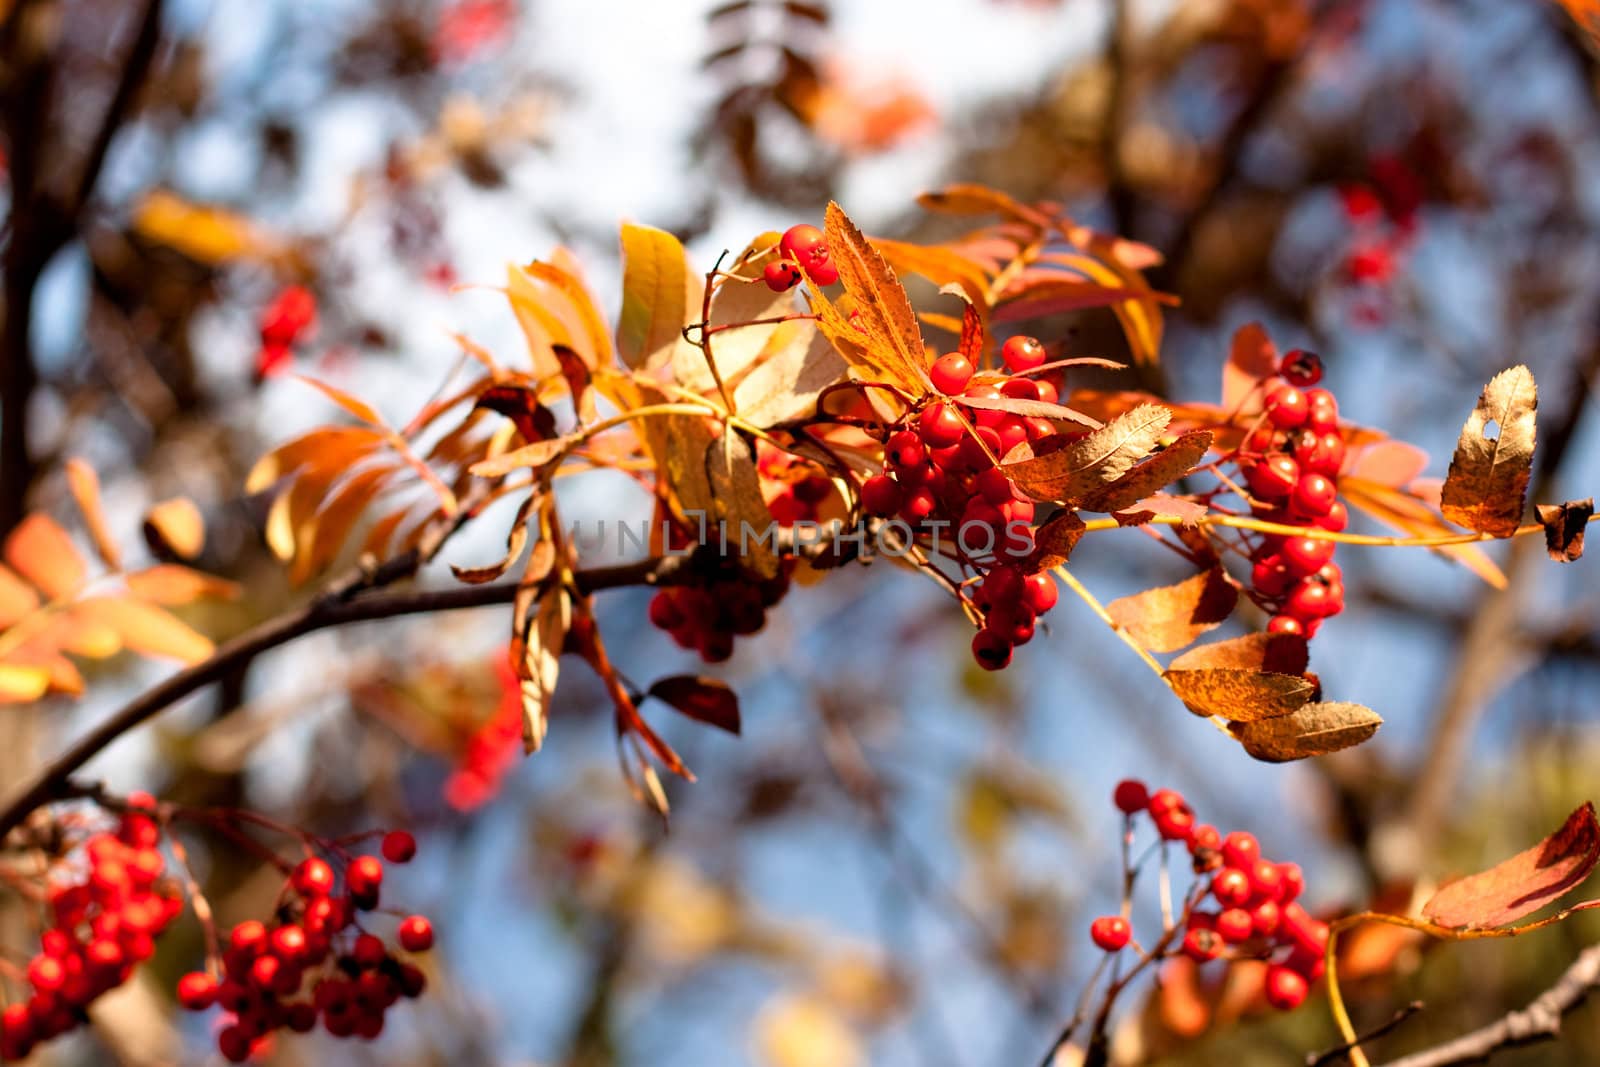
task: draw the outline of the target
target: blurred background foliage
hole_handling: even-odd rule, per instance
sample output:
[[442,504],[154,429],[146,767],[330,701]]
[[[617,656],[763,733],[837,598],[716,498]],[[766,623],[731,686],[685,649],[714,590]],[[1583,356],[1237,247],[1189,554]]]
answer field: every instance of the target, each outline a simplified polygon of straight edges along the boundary
[[[876,234],[928,240],[950,232],[911,206],[920,190],[957,179],[1063,204],[1088,225],[1148,242],[1166,255],[1150,281],[1175,296],[1155,384],[1173,398],[1212,399],[1231,330],[1261,318],[1279,344],[1321,351],[1346,415],[1427,447],[1436,474],[1482,382],[1506,364],[1528,362],[1543,387],[1536,499],[1588,496],[1600,473],[1592,387],[1600,360],[1600,117],[1594,46],[1564,9],[1540,0],[980,0],[573,4],[490,0],[0,0],[4,313],[0,421],[0,530],[30,507],[67,508],[62,459],[82,454],[102,473],[115,525],[130,534],[147,504],[181,493],[200,501],[211,529],[204,566],[246,585],[244,598],[192,620],[222,637],[285,608],[296,596],[258,535],[265,505],[240,489],[255,456],[332,413],[285,368],[327,378],[404,420],[453,365],[455,330],[515,359],[516,327],[484,287],[560,242],[577,250],[601,292],[615,291],[620,217],[672,228],[703,262],[841,201]],[[960,619],[928,584],[877,567],[797,591],[722,672],[744,694],[744,737],[662,724],[701,780],[674,784],[670,834],[625,795],[599,688],[569,675],[544,753],[526,764],[506,755],[500,616],[480,612],[317,635],[253,663],[98,760],[97,775],[187,802],[250,806],[329,835],[375,825],[417,827],[424,849],[399,891],[440,928],[434,989],[373,1046],[281,1041],[273,1063],[760,1064],[766,1067],[1036,1063],[1095,963],[1086,922],[1118,901],[1112,783],[1127,774],[1183,789],[1208,822],[1256,831],[1271,855],[1305,864],[1315,911],[1404,903],[1419,884],[1496,860],[1543,836],[1595,788],[1600,745],[1593,704],[1600,596],[1591,560],[1557,571],[1526,538],[1500,557],[1512,582],[1501,592],[1417,550],[1347,552],[1350,609],[1316,639],[1313,670],[1388,719],[1375,743],[1310,765],[1258,766],[1186,714],[1087,613],[1063,606],[1047,635],[998,677],[972,670]],[[1592,917],[1512,942],[1433,946],[1388,931],[1363,940],[1351,992],[1358,1025],[1379,1025],[1412,999],[1427,1006],[1378,1044],[1385,1059],[1487,1021],[1535,996],[1600,929]],[[1321,996],[1287,1018],[1257,1014],[1248,976],[1177,971],[1118,1025],[1121,1062],[1278,1064],[1335,1043]],[[96,1031],[40,1054],[42,1063],[200,1063],[207,1043],[150,980],[107,1005]],[[163,669],[118,658],[101,667],[95,697],[0,716],[0,781],[9,781]],[[274,880],[223,841],[192,842],[222,921],[269,908]],[[600,620],[629,673],[692,669],[644,619],[645,593],[617,592]],[[1084,552],[1078,573],[1109,598],[1179,576],[1131,535],[1118,554]],[[317,326],[287,354],[261,350],[257,317],[288,284],[316,294]],[[1497,1064],[1600,1062],[1600,1012],[1571,1015],[1561,1043],[1504,1054]],[[1040,328],[1075,354],[1125,355],[1114,317],[1090,310]],[[158,958],[170,980],[202,951],[193,923]],[[14,908],[0,928],[12,948],[30,936]],[[603,515],[604,489],[571,506]]]

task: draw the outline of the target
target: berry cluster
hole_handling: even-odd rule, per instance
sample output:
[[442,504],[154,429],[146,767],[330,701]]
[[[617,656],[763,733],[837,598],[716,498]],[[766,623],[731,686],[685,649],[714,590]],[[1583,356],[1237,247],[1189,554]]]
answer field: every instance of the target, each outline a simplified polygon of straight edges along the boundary
[[8,1004],[0,1014],[0,1061],[25,1060],[36,1045],[64,1034],[86,1020],[85,1010],[96,998],[126,981],[135,965],[152,957],[155,940],[182,909],[181,901],[165,872],[165,863],[159,848],[161,833],[154,816],[154,799],[141,793],[132,797],[115,833],[103,832],[89,837],[80,847],[87,866],[76,881],[52,883],[47,895],[53,922],[41,935],[41,950],[29,961],[25,972],[33,991],[29,999]]
[[[277,911],[270,923],[247,919],[233,927],[221,960],[221,980],[204,971],[183,975],[176,990],[179,1003],[190,1011],[203,1011],[216,1004],[233,1017],[216,1037],[220,1053],[231,1062],[244,1062],[278,1029],[307,1033],[320,1023],[331,1036],[373,1039],[382,1032],[386,1011],[401,998],[419,997],[427,982],[421,969],[395,956],[381,938],[361,928],[357,914],[377,908],[385,865],[377,857],[365,855],[352,859],[345,870],[342,893],[333,866],[314,856],[293,867]],[[398,944],[407,952],[421,952],[433,947],[433,930],[427,918],[413,915],[400,922]],[[390,863],[406,863],[415,855],[416,843],[411,834],[396,830],[384,836],[381,852]]]
[[444,783],[443,794],[447,804],[459,811],[469,811],[480,807],[498,794],[504,779],[521,755],[522,731],[522,710],[520,681],[508,650],[501,650],[491,657],[500,697],[493,713],[469,734],[462,748],[458,762]]
[[[1264,406],[1261,423],[1248,437],[1239,455],[1239,466],[1251,498],[1252,514],[1266,521],[1338,532],[1346,528],[1349,514],[1338,496],[1338,479],[1346,454],[1346,444],[1338,423],[1338,404],[1331,391],[1316,386],[1323,376],[1322,362],[1314,353],[1295,349],[1281,357],[1275,382],[1264,383]],[[1269,631],[1313,637],[1323,620],[1344,610],[1344,589],[1341,570],[1332,560],[1338,544],[1330,539],[1261,535],[1251,548],[1253,599],[1272,614]]]
[[817,522],[819,505],[833,492],[833,485],[816,467],[791,454],[762,444],[759,448],[758,470],[767,506],[774,521],[780,525],[791,526],[797,522]]
[[297,284],[283,288],[262,311],[259,320],[260,347],[256,359],[256,374],[258,378],[264,378],[280,370],[292,361],[292,346],[314,327],[317,314],[316,297],[306,288]]
[[[1204,889],[1216,907],[1204,909],[1191,905],[1182,919],[1181,953],[1200,964],[1222,957],[1269,960],[1264,991],[1268,1003],[1281,1010],[1293,1010],[1305,1000],[1311,983],[1323,974],[1328,925],[1310,916],[1297,901],[1304,889],[1304,877],[1298,864],[1273,862],[1263,857],[1256,837],[1237,831],[1224,836],[1213,826],[1197,823],[1195,814],[1180,793],[1166,788],[1151,792],[1138,780],[1123,780],[1114,790],[1114,803],[1129,819],[1147,813],[1162,840],[1184,843],[1191,855],[1196,876],[1210,878]],[[1125,916],[1104,916],[1091,923],[1091,938],[1098,947],[1111,952],[1119,951],[1131,941],[1131,929]]]
[[652,624],[668,633],[680,647],[697,651],[706,663],[722,663],[731,657],[736,637],[757,633],[765,626],[766,611],[777,604],[787,592],[793,567],[792,557],[782,561],[778,574],[770,579],[755,578],[738,566],[737,560],[725,555],[718,557],[715,572],[704,576],[699,584],[675,586],[658,591],[650,602],[648,613]]
[[1048,573],[1026,573],[1020,564],[1032,553],[1035,504],[1015,487],[996,462],[1019,445],[1059,436],[1051,421],[988,407],[974,407],[971,431],[950,397],[1058,402],[1058,391],[1050,381],[1027,376],[1046,364],[1045,350],[1036,338],[1017,336],[1005,341],[1001,357],[1010,374],[980,373],[963,353],[944,354],[933,362],[928,375],[939,394],[911,413],[887,437],[883,470],[867,478],[860,488],[861,506],[868,515],[904,521],[915,534],[943,530],[959,561],[982,576],[973,601],[985,619],[971,646],[975,659],[984,669],[996,670],[1008,665],[1014,648],[1032,639],[1036,618],[1054,606],[1058,593]]
[[838,270],[831,260],[825,236],[820,230],[810,224],[800,224],[789,228],[781,237],[778,247],[780,258],[765,266],[763,277],[766,284],[775,292],[785,292],[807,278],[817,285],[826,286],[838,281]]

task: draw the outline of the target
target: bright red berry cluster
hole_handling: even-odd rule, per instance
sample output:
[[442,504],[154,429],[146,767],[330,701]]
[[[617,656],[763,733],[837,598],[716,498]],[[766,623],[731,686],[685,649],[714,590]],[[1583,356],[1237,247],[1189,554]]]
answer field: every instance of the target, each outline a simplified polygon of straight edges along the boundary
[[155,940],[182,909],[181,900],[165,873],[165,862],[159,849],[161,833],[153,814],[155,799],[143,794],[132,796],[115,832],[95,833],[60,864],[79,868],[73,881],[53,881],[47,895],[53,923],[41,936],[41,949],[28,963],[25,973],[33,991],[28,1000],[11,1003],[0,1014],[0,1061],[27,1059],[35,1046],[70,1031],[86,1019],[85,1010],[96,998],[126,981],[135,965],[152,957]]
[[[1272,862],[1262,855],[1258,840],[1249,833],[1235,831],[1224,836],[1213,826],[1197,823],[1195,814],[1181,794],[1168,788],[1149,791],[1142,782],[1129,779],[1118,784],[1113,795],[1114,804],[1130,819],[1147,813],[1162,840],[1184,843],[1192,857],[1195,874],[1209,878],[1206,890],[1213,907],[1188,909],[1182,927],[1181,952],[1199,964],[1220,958],[1269,960],[1264,993],[1271,1006],[1290,1011],[1305,1000],[1310,984],[1322,975],[1329,926],[1309,915],[1297,900],[1304,890],[1304,877],[1298,864]],[[1130,942],[1131,929],[1123,916],[1106,916],[1091,923],[1091,939],[1105,951],[1118,951]]]
[[[427,982],[421,969],[395,955],[381,938],[363,929],[358,914],[377,908],[384,874],[384,861],[366,854],[352,859],[344,871],[342,892],[333,866],[322,858],[309,857],[294,867],[272,921],[246,920],[233,927],[221,960],[221,980],[206,972],[187,973],[178,983],[177,996],[183,1008],[200,1012],[216,1004],[233,1017],[217,1034],[218,1049],[229,1062],[244,1062],[277,1030],[307,1033],[320,1023],[331,1036],[373,1039],[383,1030],[385,1012],[400,999],[419,997]],[[405,952],[421,952],[433,947],[432,924],[420,915],[402,920],[396,938]],[[384,836],[381,852],[392,863],[405,863],[415,855],[416,844],[411,834],[397,830]]]
[[[1255,517],[1275,523],[1339,532],[1347,528],[1348,511],[1338,496],[1338,478],[1346,456],[1346,443],[1339,425],[1337,400],[1327,389],[1316,387],[1323,374],[1320,358],[1305,350],[1293,350],[1281,357],[1276,378],[1264,383],[1263,417],[1241,448],[1238,461]],[[1323,620],[1344,610],[1344,589],[1340,567],[1332,561],[1338,544],[1326,539],[1263,534],[1254,543],[1251,550],[1253,599],[1272,614],[1269,631],[1313,637]]]
[[781,238],[778,247],[780,258],[765,266],[763,277],[766,284],[775,292],[787,291],[806,278],[821,286],[831,285],[838,280],[838,269],[831,260],[825,236],[822,231],[808,224],[799,224],[788,229]]
[[317,312],[316,298],[309,289],[299,285],[293,285],[283,288],[262,311],[259,318],[260,347],[256,360],[256,373],[259,378],[264,378],[287,366],[292,359],[292,347],[315,326]]
[[759,448],[758,471],[768,508],[774,521],[780,525],[791,526],[798,522],[817,522],[819,505],[834,491],[832,482],[814,466],[789,453],[761,444]]
[[1037,617],[1054,607],[1058,592],[1048,573],[1026,573],[1020,565],[1033,551],[1034,502],[1018,491],[996,462],[1024,442],[1036,443],[1059,434],[1051,421],[988,407],[972,407],[971,429],[949,397],[1057,402],[1059,393],[1051,381],[1026,376],[1046,363],[1045,349],[1035,338],[1020,336],[1005,341],[1001,357],[1010,374],[979,373],[968,356],[953,352],[935,359],[928,374],[939,395],[907,415],[886,438],[883,471],[866,479],[859,490],[862,508],[868,515],[904,521],[916,536],[937,529],[962,563],[982,576],[974,601],[985,621],[972,643],[973,656],[984,669],[996,670],[1008,665],[1014,648],[1032,640]]

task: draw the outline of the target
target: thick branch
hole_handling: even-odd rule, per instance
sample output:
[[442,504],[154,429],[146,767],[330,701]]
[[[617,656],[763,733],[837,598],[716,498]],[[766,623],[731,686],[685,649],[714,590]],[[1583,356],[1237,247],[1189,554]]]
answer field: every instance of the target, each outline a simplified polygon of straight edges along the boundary
[[[70,776],[115,740],[185,697],[224,677],[235,665],[315,631],[352,623],[464,608],[512,603],[519,583],[510,581],[495,584],[444,589],[365,593],[344,598],[338,585],[309,603],[267,621],[220,645],[208,659],[182,670],[130,702],[78,740],[10,798],[0,813],[0,841],[33,810],[64,795]],[[667,584],[688,574],[691,556],[672,556],[576,572],[579,591],[586,593],[625,586]]]
[[72,197],[67,203],[66,210],[74,219],[84,209],[97,182],[112,143],[127,117],[133,103],[143,86],[153,61],[159,40],[163,6],[163,0],[147,0],[138,30],[103,118],[80,171],[77,186]]
[[1583,951],[1554,985],[1524,1008],[1510,1013],[1494,1023],[1433,1048],[1392,1061],[1383,1067],[1446,1067],[1483,1062],[1498,1050],[1551,1040],[1559,1035],[1563,1016],[1578,1007],[1593,990],[1600,986],[1600,944]]

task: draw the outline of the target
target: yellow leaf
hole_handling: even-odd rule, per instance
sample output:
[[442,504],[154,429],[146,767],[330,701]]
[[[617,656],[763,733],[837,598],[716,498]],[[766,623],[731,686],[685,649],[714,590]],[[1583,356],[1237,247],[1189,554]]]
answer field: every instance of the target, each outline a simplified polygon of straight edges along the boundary
[[214,649],[212,642],[164,609],[140,600],[123,597],[102,597],[84,601],[84,607],[93,609],[97,618],[117,632],[126,648],[148,655],[175,659],[185,663],[193,663],[206,659]]
[[113,571],[121,570],[119,549],[109,533],[102,504],[99,481],[95,472],[88,464],[78,458],[72,458],[65,463],[68,482],[95,548],[106,567]]
[[123,644],[119,633],[96,615],[92,609],[79,605],[75,610],[54,620],[54,625],[48,629],[49,639],[55,643],[59,650],[92,659],[106,659],[121,651]]
[[680,347],[694,348],[682,336],[685,325],[698,319],[704,286],[693,272],[681,243],[670,232],[626,222],[620,230],[624,264],[623,294],[616,339],[618,355],[625,367],[656,367],[672,359]]
[[548,725],[549,706],[559,677],[559,660],[571,620],[571,598],[565,587],[557,580],[548,583],[540,597],[533,618],[521,624],[522,631],[512,645],[516,660],[523,713],[523,740],[525,753],[533,753],[541,747]]
[[[1446,523],[1432,507],[1415,496],[1400,489],[1352,476],[1344,476],[1339,479],[1339,492],[1348,505],[1408,535],[1417,537],[1446,536],[1459,532]],[[1442,546],[1432,550],[1456,560],[1495,589],[1506,588],[1507,579],[1499,567],[1477,544]]]
[[153,552],[159,555],[168,555],[190,560],[197,558],[203,549],[205,533],[203,517],[195,504],[186,498],[179,497],[158,503],[147,512],[143,525],[144,535]]
[[163,564],[128,574],[124,582],[130,591],[142,599],[165,605],[184,605],[200,599],[235,599],[242,591],[236,583],[176,564]]
[[3,553],[8,563],[52,599],[62,599],[70,596],[82,587],[87,577],[86,564],[66,532],[53,519],[42,513],[33,513],[24,517],[5,541]]
[[47,670],[34,666],[0,662],[0,703],[27,703],[40,699],[49,689],[50,675]]
[[891,267],[901,274],[910,273],[917,274],[941,288],[952,284],[960,286],[970,304],[986,319],[989,313],[988,298],[988,277],[981,265],[947,247],[938,245],[928,246],[874,237],[872,243]]
[[327,567],[338,554],[350,532],[366,508],[383,489],[386,481],[400,468],[393,464],[371,466],[349,477],[319,511],[304,521],[296,532],[297,555],[290,573],[291,584],[299,585]]
[[200,263],[216,265],[243,259],[272,259],[282,257],[288,250],[283,242],[265,233],[247,218],[220,208],[195,205],[166,190],[157,190],[147,194],[134,208],[132,222],[134,230],[148,240],[171,248]]
[[926,352],[915,312],[893,269],[836,203],[830,202],[824,219],[828,250],[847,291],[853,296],[866,339],[867,371],[880,375],[882,379],[922,396],[932,390],[926,374]]

